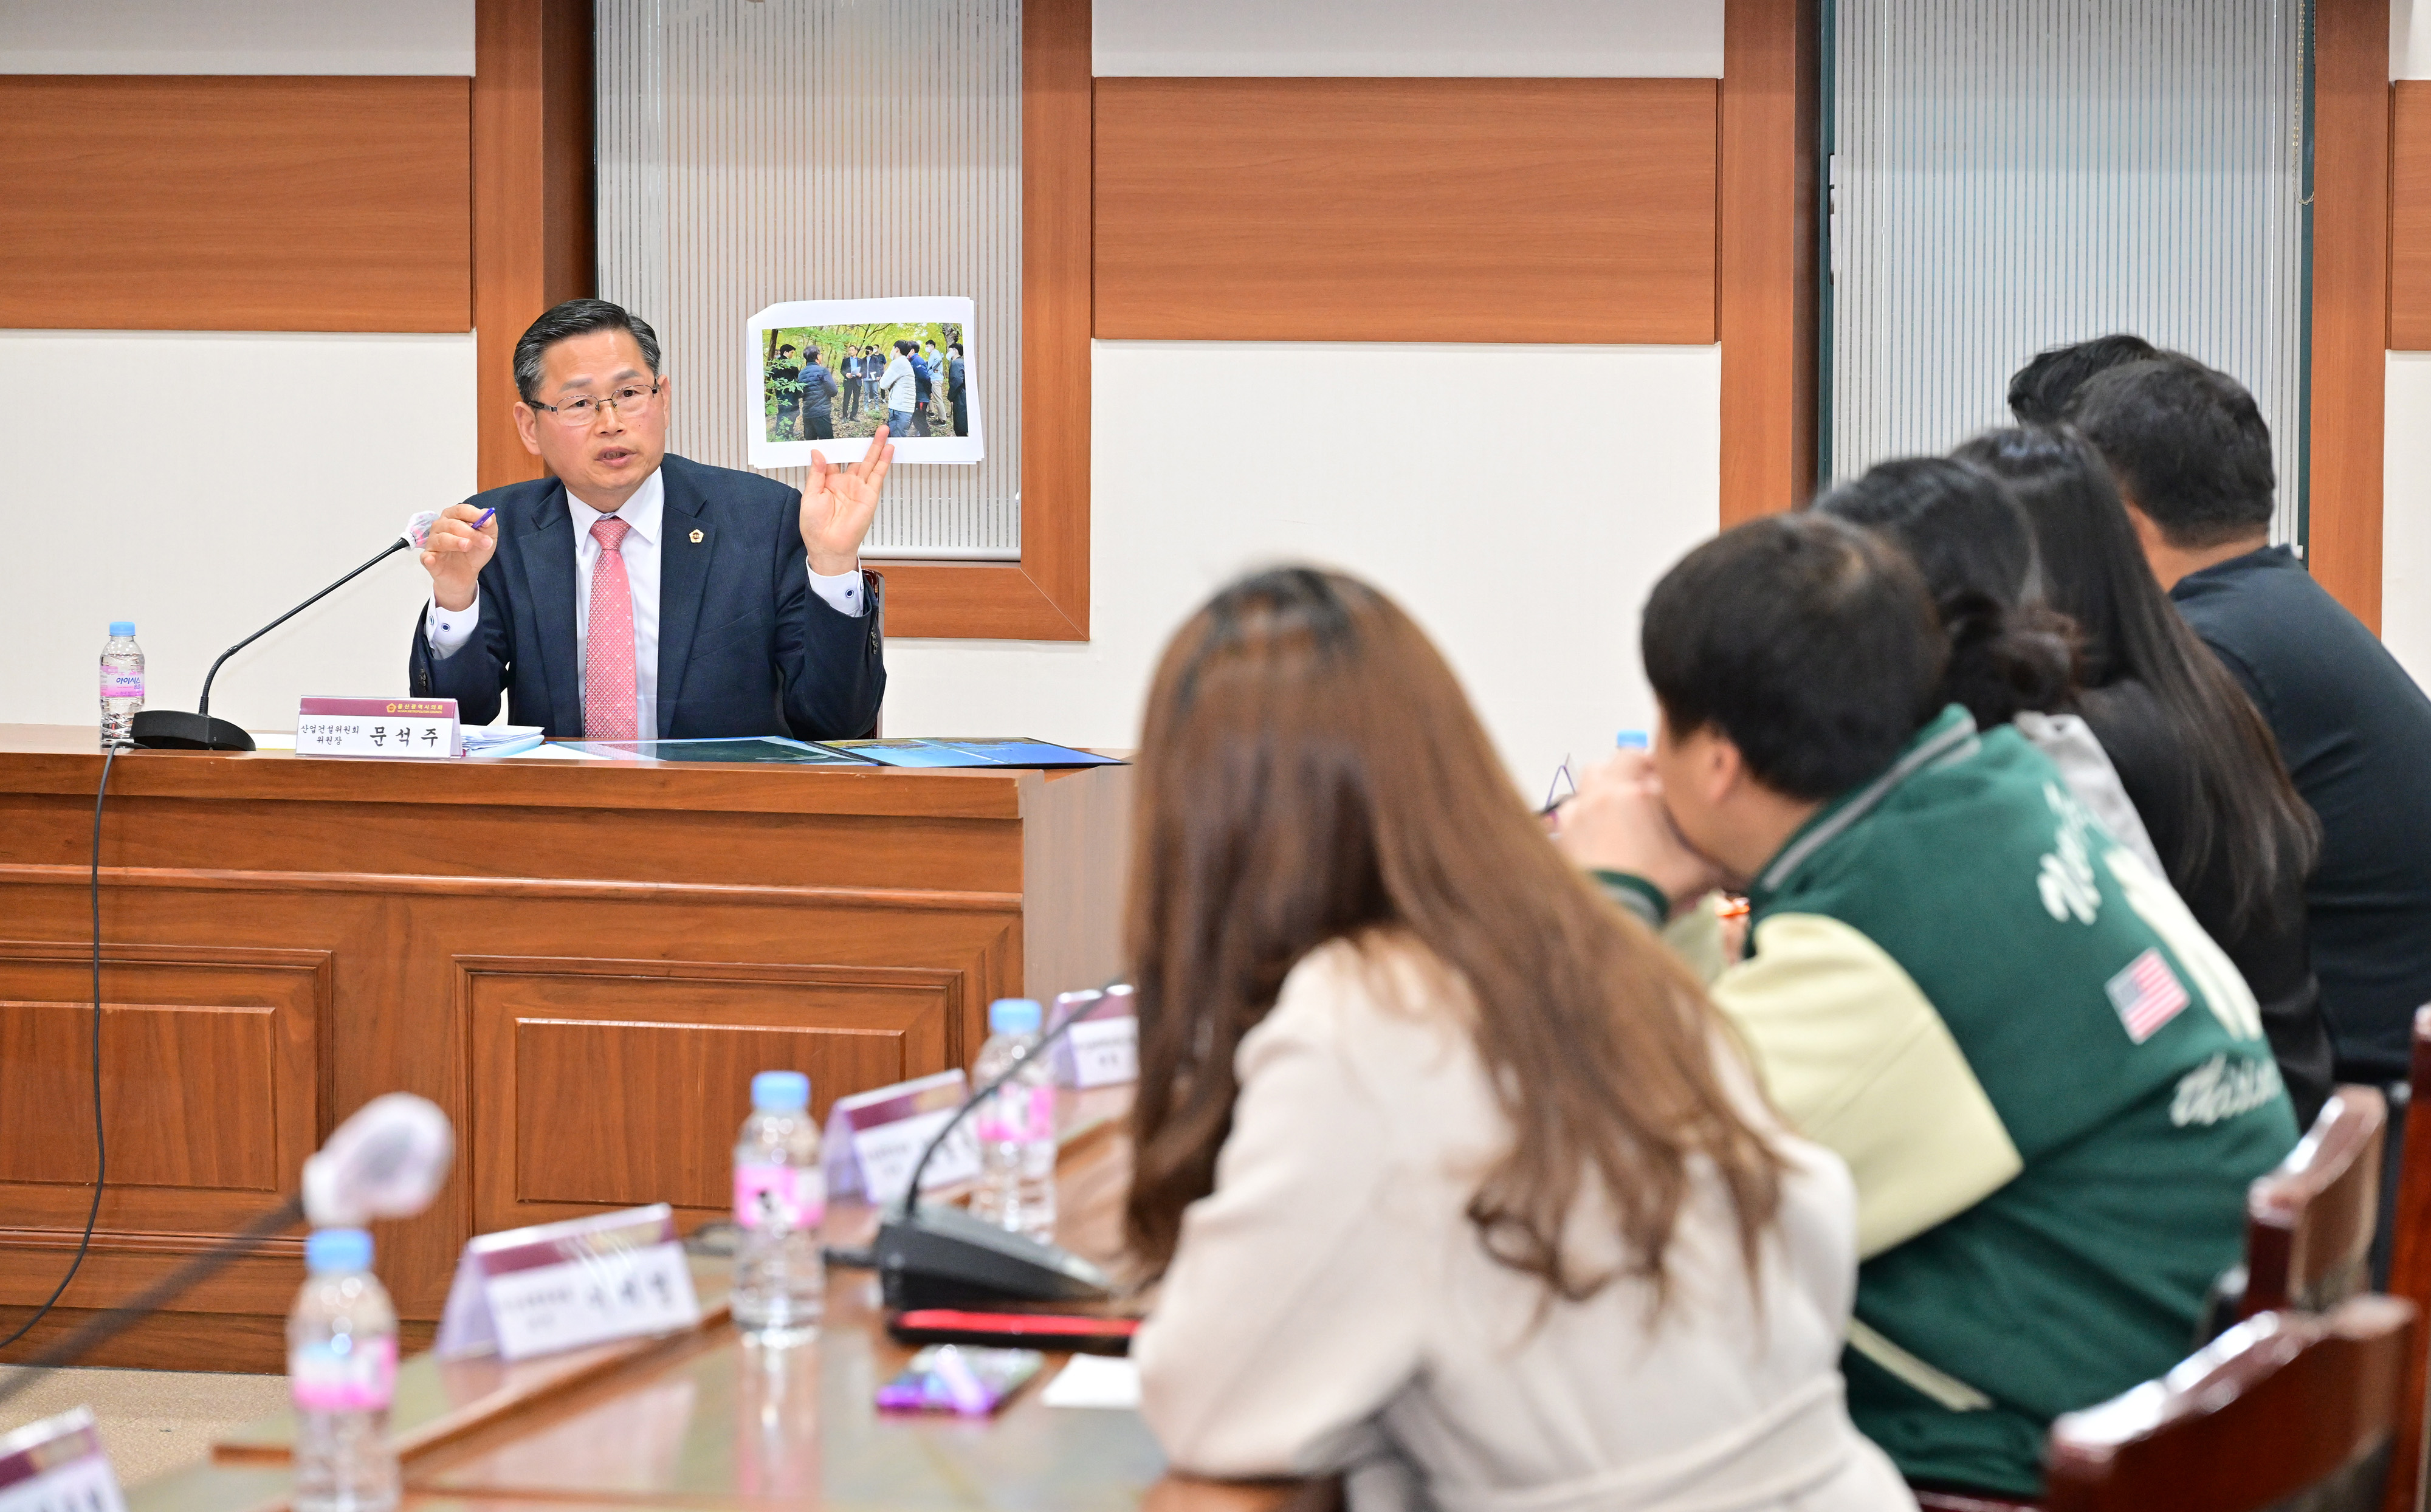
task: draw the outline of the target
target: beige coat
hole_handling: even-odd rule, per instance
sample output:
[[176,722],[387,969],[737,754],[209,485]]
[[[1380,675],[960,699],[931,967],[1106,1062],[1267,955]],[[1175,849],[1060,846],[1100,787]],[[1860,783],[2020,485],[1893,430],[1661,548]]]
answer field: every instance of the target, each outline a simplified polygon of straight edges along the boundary
[[[1707,1172],[1683,1208],[1673,1241],[1673,1300],[1651,1329],[1645,1285],[1617,1281],[1587,1302],[1539,1310],[1541,1285],[1484,1255],[1464,1208],[1509,1138],[1452,991],[1404,949],[1361,953],[1339,942],[1303,961],[1236,1055],[1241,1090],[1212,1195],[1190,1207],[1157,1305],[1134,1344],[1148,1420],[1179,1469],[1217,1476],[1293,1475],[1350,1469],[1354,1510],[1427,1506],[1446,1512],[1737,1512],[1742,1509],[1848,1512],[1915,1504],[1889,1462],[1850,1425],[1837,1364],[1854,1288],[1854,1196],[1846,1168],[1821,1149],[1781,1134],[1792,1169],[1752,1300],[1725,1196]],[[1619,1253],[1601,1200],[1571,1228],[1572,1253],[1601,1263]]]

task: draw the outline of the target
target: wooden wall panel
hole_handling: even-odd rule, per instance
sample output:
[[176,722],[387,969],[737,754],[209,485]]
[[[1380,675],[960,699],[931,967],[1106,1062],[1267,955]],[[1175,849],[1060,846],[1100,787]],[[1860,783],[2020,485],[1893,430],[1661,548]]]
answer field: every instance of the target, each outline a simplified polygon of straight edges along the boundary
[[543,475],[541,461],[525,450],[513,425],[512,347],[531,321],[559,301],[595,293],[595,179],[593,170],[593,8],[589,0],[476,0],[477,75],[471,87],[472,323],[478,333],[478,481],[483,490]]
[[1708,79],[1268,78],[1105,77],[1096,84],[1095,330],[1102,338],[1705,344],[1716,340],[1716,82]]
[[1816,484],[1818,398],[1817,204],[1819,114],[1819,20],[1815,0],[1726,0],[1724,76],[1721,88],[1719,331],[1721,364],[1720,519],[1725,527],[1805,503]]
[[2431,80],[2403,80],[2393,85],[2389,218],[2389,348],[2431,351]]
[[2379,630],[2382,589],[2382,501],[2389,305],[2391,88],[2388,76],[2389,10],[2385,0],[2316,0],[2316,49],[2308,565],[2318,580],[2375,632]]
[[61,328],[461,331],[471,328],[469,81],[460,77],[325,77],[0,76],[0,327]]
[[[563,959],[461,959],[471,1006],[474,1101],[481,1129],[474,1168],[476,1227],[487,1231],[662,1200],[678,1206],[688,1227],[727,1211],[733,1137],[748,1109],[748,1081],[761,1069],[795,1069],[811,1076],[817,1117],[839,1097],[963,1064],[977,1050],[964,1033],[978,986],[955,970]],[[600,1098],[602,1085],[619,1088],[617,1099]]]
[[883,563],[888,634],[906,637],[958,637],[1082,641],[1089,639],[1091,576],[1090,489],[1092,210],[1092,0],[1030,0],[1022,7],[1022,471],[1020,559],[1017,563]]

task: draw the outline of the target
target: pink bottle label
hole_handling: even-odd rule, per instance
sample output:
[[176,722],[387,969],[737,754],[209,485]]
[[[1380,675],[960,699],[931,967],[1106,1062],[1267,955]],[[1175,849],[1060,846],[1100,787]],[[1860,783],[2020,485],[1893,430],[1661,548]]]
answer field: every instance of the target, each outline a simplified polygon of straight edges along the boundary
[[1016,1087],[1002,1088],[990,1099],[989,1106],[975,1117],[980,1139],[989,1142],[1051,1140],[1054,1135],[1054,1088],[1042,1085],[1023,1089]]
[[737,1224],[747,1229],[779,1226],[798,1230],[815,1229],[824,1219],[825,1179],[823,1170],[764,1166],[737,1166],[734,1174],[734,1214]]
[[299,1411],[353,1411],[387,1409],[392,1403],[396,1373],[396,1340],[392,1336],[357,1341],[342,1336],[329,1341],[291,1350],[289,1357],[291,1398]]
[[101,697],[105,698],[121,697],[142,698],[144,695],[144,677],[141,671],[104,671],[101,676]]

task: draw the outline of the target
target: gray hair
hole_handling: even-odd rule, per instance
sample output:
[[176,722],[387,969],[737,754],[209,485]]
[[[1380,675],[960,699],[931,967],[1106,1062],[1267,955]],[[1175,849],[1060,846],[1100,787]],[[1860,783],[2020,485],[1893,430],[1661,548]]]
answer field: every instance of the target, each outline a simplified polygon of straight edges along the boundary
[[653,378],[659,376],[662,351],[656,333],[647,323],[611,301],[585,297],[563,301],[536,318],[518,340],[513,352],[513,376],[521,397],[527,404],[534,401],[545,374],[545,351],[562,341],[598,330],[622,329],[632,336],[640,347],[645,363]]

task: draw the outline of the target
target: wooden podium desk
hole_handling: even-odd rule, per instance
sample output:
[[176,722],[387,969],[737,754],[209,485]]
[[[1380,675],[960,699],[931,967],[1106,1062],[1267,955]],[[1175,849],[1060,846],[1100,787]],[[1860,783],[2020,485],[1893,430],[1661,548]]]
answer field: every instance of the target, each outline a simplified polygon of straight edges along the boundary
[[[872,1395],[913,1353],[884,1335],[871,1272],[830,1268],[827,1321],[815,1344],[774,1352],[745,1346],[723,1314],[729,1264],[696,1257],[694,1278],[711,1319],[698,1330],[665,1339],[626,1341],[511,1365],[492,1360],[411,1360],[401,1372],[390,1427],[403,1461],[407,1512],[567,1512],[567,1508],[684,1508],[704,1512],[1329,1512],[1339,1505],[1337,1483],[1226,1484],[1166,1476],[1157,1443],[1133,1411],[1048,1408],[1039,1394],[1069,1357],[1060,1353],[992,1420],[878,1412]],[[1118,1257],[1120,1203],[1129,1183],[1129,1141],[1105,1120],[1128,1108],[1128,1087],[1062,1097],[1062,1122],[1087,1127],[1059,1161],[1059,1239],[1077,1252],[1111,1265]],[[129,1488],[130,1512],[269,1512],[287,1504],[293,1420],[284,1413],[235,1432],[215,1446],[213,1462]],[[862,1244],[876,1227],[867,1207],[841,1202],[830,1214],[830,1242]]]
[[[91,1252],[58,1310],[8,1357],[21,1358],[277,1202],[334,1124],[377,1094],[404,1089],[432,1099],[456,1121],[459,1165],[432,1212],[376,1235],[411,1349],[428,1341],[461,1246],[474,1234],[666,1200],[688,1230],[729,1210],[730,1151],[754,1071],[787,1067],[810,1074],[818,1113],[847,1093],[971,1062],[983,1039],[989,1000],[1100,984],[1116,974],[1131,769],[916,771],[559,761],[405,762],[137,751],[115,761],[102,833],[103,1083],[109,1178]],[[46,1297],[73,1256],[92,1197],[90,844],[101,760],[91,728],[0,726],[0,1333]],[[301,1235],[276,1238],[89,1363],[215,1369],[281,1369],[281,1322],[301,1277]]]

